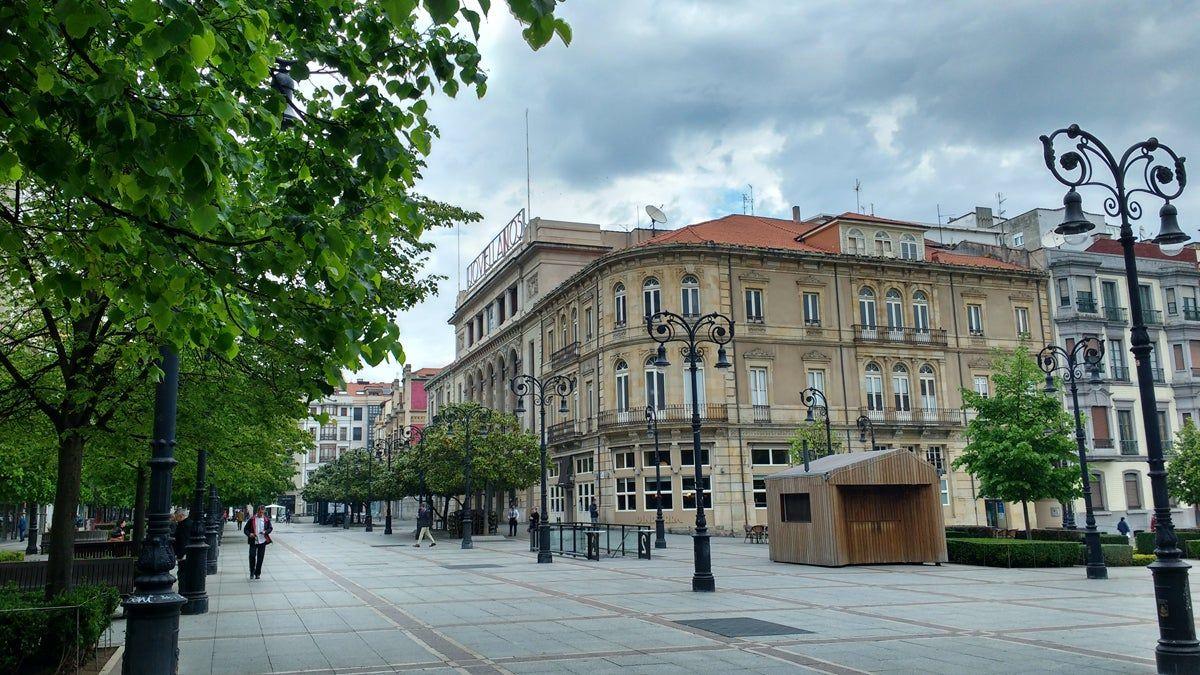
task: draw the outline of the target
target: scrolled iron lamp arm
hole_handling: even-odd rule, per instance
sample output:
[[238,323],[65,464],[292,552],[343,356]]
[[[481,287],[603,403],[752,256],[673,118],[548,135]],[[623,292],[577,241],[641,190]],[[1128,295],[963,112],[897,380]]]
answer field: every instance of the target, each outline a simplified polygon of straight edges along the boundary
[[529,396],[539,415],[539,442],[541,473],[541,488],[540,492],[541,510],[538,531],[537,563],[551,563],[553,559],[550,549],[548,486],[548,455],[545,419],[547,403],[558,397],[560,401],[559,413],[564,414],[568,412],[567,399],[575,391],[576,383],[575,378],[562,375],[555,375],[542,380],[527,374],[511,377],[509,384],[510,389],[517,398],[517,402],[514,412],[519,415],[525,412],[525,397]]

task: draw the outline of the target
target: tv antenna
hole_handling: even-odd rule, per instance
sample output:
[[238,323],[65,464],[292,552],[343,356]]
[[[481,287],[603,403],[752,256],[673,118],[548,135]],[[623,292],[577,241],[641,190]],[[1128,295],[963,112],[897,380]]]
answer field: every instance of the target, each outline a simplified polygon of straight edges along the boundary
[[1004,205],[1007,200],[1004,194],[1000,192],[996,192],[997,206],[997,211],[996,215],[1001,218],[1003,218],[1006,212]]
[[856,198],[856,213],[862,213],[861,198],[861,183],[859,179],[855,180],[854,190]]
[[749,215],[754,215],[755,208],[753,186],[748,183],[748,193],[742,193],[743,215],[746,215],[748,210]]
[[652,205],[648,205],[644,208],[651,221],[651,230],[653,234],[656,230],[656,226],[658,223],[667,224],[667,217],[663,211],[658,207]]

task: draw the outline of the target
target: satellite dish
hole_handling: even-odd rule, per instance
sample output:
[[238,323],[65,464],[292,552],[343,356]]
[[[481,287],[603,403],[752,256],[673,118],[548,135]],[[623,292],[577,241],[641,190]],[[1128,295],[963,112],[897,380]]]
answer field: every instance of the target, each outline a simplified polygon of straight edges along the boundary
[[667,217],[661,209],[652,205],[647,205],[644,209],[654,224],[660,223],[665,224],[667,221]]
[[1043,236],[1043,245],[1047,248],[1059,248],[1065,244],[1065,240],[1064,236],[1056,232],[1050,231]]

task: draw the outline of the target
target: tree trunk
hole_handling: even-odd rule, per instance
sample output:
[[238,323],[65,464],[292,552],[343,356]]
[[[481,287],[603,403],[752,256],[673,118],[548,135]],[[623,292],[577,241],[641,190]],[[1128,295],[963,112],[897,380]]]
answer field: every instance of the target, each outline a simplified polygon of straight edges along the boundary
[[80,494],[83,440],[76,429],[68,429],[60,435],[59,444],[57,480],[50,540],[48,548],[48,564],[46,580],[46,597],[51,598],[71,587],[73,558],[74,522]]
[[1029,517],[1028,504],[1026,500],[1022,500],[1023,514],[1024,516],[1026,540],[1032,540],[1030,520]]
[[134,524],[133,541],[139,545],[144,538],[146,514],[145,502],[146,496],[146,470],[145,465],[139,464],[137,471],[135,493],[134,515],[133,516]]

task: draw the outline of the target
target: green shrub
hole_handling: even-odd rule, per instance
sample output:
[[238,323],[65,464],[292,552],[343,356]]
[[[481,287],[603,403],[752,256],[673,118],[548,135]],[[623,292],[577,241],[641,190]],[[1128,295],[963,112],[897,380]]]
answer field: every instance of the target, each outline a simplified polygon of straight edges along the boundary
[[0,553],[0,562],[19,562],[24,561],[24,551],[6,550],[2,550]]
[[90,657],[103,633],[108,629],[120,600],[120,593],[115,587],[98,585],[77,586],[49,600],[45,599],[42,591],[21,591],[11,584],[0,589],[0,641],[5,647],[0,653],[0,672],[18,672],[25,670],[73,671],[70,662],[78,650],[81,660]]
[[1182,548],[1183,548],[1185,557],[1190,558],[1200,558],[1200,540],[1184,540],[1180,542]]
[[1124,535],[1118,534],[1099,533],[1101,544],[1115,544],[1130,545],[1130,539]]
[[946,536],[959,538],[963,537],[978,538],[995,538],[997,534],[997,529],[992,527],[984,526],[958,525],[954,525],[946,527]]
[[999,567],[1065,567],[1074,565],[1078,563],[1080,545],[1073,542],[1041,541],[1018,539],[989,539],[985,538],[963,539],[956,538],[947,540],[949,562],[955,563]]
[[1154,533],[1143,531],[1135,533],[1135,549],[1137,553],[1145,555],[1149,554],[1153,554],[1154,546]]
[[1137,553],[1136,552],[1133,556],[1133,565],[1138,566],[1145,566],[1155,561],[1157,556]]
[[[1193,553],[1187,542],[1200,540],[1200,532],[1191,527],[1187,529],[1176,530],[1176,535],[1179,542],[1179,547],[1184,553],[1185,557],[1192,558],[1200,557],[1200,551]],[[1151,532],[1139,532],[1135,534],[1135,547],[1137,552],[1143,554],[1153,554],[1155,545],[1155,533]]]
[[[1102,544],[1101,547],[1104,561],[1106,566],[1111,567],[1132,566],[1133,562],[1134,550],[1132,546],[1128,544]],[[1079,554],[1078,564],[1086,564],[1086,544],[1081,544]]]
[[[1032,539],[1042,541],[1080,541],[1084,532],[1080,530],[1052,529],[1031,529]],[[1020,538],[1024,535],[1018,535]]]

